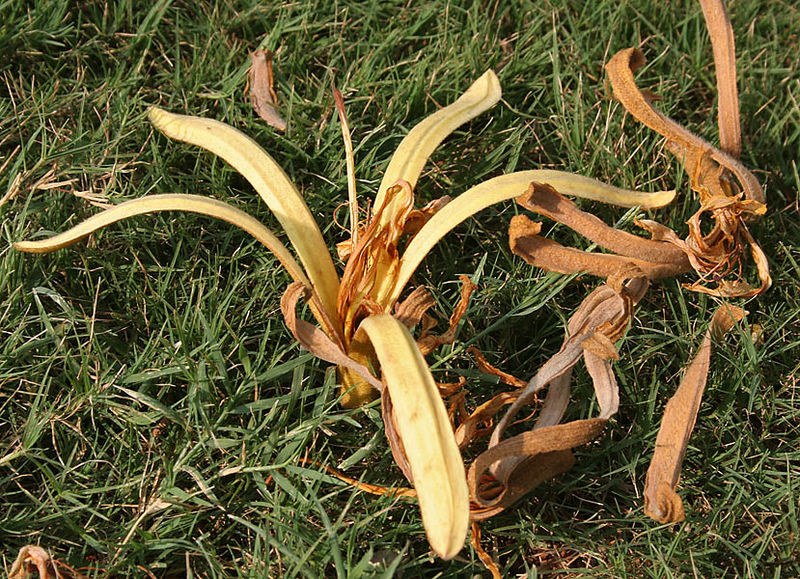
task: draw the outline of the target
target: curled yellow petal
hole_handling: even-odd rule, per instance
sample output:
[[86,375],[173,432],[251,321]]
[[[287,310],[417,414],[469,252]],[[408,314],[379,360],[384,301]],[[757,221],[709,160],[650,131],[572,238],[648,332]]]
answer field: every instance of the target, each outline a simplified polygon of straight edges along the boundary
[[[453,103],[432,114],[415,126],[403,139],[391,159],[378,190],[373,208],[381,208],[387,190],[398,181],[403,180],[415,187],[422,170],[429,157],[439,144],[458,127],[492,107],[499,101],[502,95],[500,83],[494,71],[489,70],[479,78]],[[385,215],[390,215],[392,211],[386,211]]]
[[326,244],[312,215],[299,192],[279,165],[254,141],[236,129],[219,121],[191,116],[173,114],[153,106],[147,114],[154,126],[168,137],[202,147],[222,158],[247,179],[259,194],[284,228],[329,316],[336,316],[335,306],[339,283],[337,274]]
[[13,245],[16,250],[33,253],[44,253],[57,250],[79,241],[99,229],[128,218],[145,214],[167,211],[180,211],[196,213],[217,218],[237,226],[246,231],[263,244],[276,256],[293,279],[310,287],[310,283],[300,266],[289,251],[274,234],[256,219],[238,209],[218,200],[201,196],[182,194],[163,194],[150,196],[122,203],[93,216],[66,231],[44,240],[15,242]]
[[360,326],[367,334],[380,362],[384,383],[389,392],[394,411],[395,425],[407,457],[418,498],[423,522],[430,545],[434,552],[443,559],[451,559],[461,550],[465,541],[469,523],[469,500],[464,466],[446,410],[430,371],[412,336],[401,323],[388,314],[369,316]]
[[640,206],[644,208],[654,208],[666,205],[674,199],[675,191],[644,193],[621,189],[584,176],[553,170],[531,170],[507,174],[483,182],[471,188],[451,201],[425,224],[409,244],[401,259],[398,277],[390,303],[394,303],[423,259],[439,240],[456,226],[476,213],[494,204],[514,198],[524,193],[532,182],[547,184],[562,194],[599,201],[625,207]]

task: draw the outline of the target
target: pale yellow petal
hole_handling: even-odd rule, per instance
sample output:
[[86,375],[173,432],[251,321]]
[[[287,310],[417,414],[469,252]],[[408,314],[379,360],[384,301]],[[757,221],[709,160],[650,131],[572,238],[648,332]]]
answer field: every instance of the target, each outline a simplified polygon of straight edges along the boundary
[[[387,190],[399,180],[403,180],[415,187],[423,168],[431,154],[442,141],[461,125],[492,107],[500,100],[502,93],[499,81],[494,71],[489,70],[479,78],[453,103],[430,115],[414,127],[401,142],[390,161],[376,195],[373,210],[380,208]],[[388,220],[391,211],[383,213]]]
[[110,208],[89,218],[70,229],[47,239],[35,241],[21,241],[13,244],[16,250],[33,253],[44,253],[54,251],[79,241],[97,230],[127,218],[145,214],[167,211],[180,211],[196,213],[217,218],[237,226],[246,231],[263,244],[276,256],[293,279],[310,287],[310,283],[303,271],[290,252],[270,230],[253,217],[223,202],[210,198],[200,196],[180,194],[163,194],[150,196],[125,202]]
[[417,493],[423,522],[430,545],[434,552],[443,559],[451,559],[461,550],[465,541],[469,523],[469,500],[464,466],[446,410],[430,371],[412,336],[404,326],[389,314],[369,316],[359,327],[364,330],[372,343],[380,363],[384,384],[388,388],[394,410],[395,422],[413,477],[413,483]]
[[587,177],[565,172],[550,170],[531,170],[513,173],[493,178],[471,188],[451,201],[425,224],[409,244],[401,259],[398,279],[389,303],[394,304],[413,273],[428,253],[441,238],[466,219],[491,205],[514,198],[524,193],[532,182],[548,184],[562,194],[580,197],[626,207],[640,206],[644,208],[660,207],[671,202],[675,195],[674,191],[644,193],[617,188]]
[[151,107],[148,116],[154,126],[168,137],[199,146],[217,155],[230,164],[250,182],[283,226],[328,314],[338,326],[335,304],[339,283],[337,273],[323,237],[312,215],[299,192],[275,160],[254,141],[233,127],[215,120],[169,113],[156,107]]

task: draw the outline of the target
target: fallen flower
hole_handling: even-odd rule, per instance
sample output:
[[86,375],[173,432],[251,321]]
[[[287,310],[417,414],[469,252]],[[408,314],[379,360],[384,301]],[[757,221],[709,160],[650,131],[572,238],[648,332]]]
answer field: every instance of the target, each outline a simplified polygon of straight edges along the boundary
[[[216,217],[244,229],[272,251],[293,279],[280,304],[287,325],[301,345],[320,358],[338,365],[344,406],[357,406],[380,394],[387,438],[399,467],[415,487],[427,536],[434,553],[450,560],[463,546],[468,528],[470,507],[464,467],[448,415],[423,355],[438,345],[452,340],[474,285],[464,278],[461,304],[450,320],[450,330],[440,337],[424,333],[416,344],[409,331],[433,303],[422,287],[400,302],[401,294],[419,265],[435,244],[458,224],[488,206],[517,197],[533,181],[546,182],[567,194],[604,200],[625,206],[660,207],[673,200],[674,191],[643,194],[619,189],[585,177],[549,170],[523,171],[489,179],[448,202],[437,201],[415,210],[413,189],[430,154],[454,129],[496,104],[501,96],[499,81],[491,70],[478,79],[457,101],[425,119],[408,133],[391,159],[367,221],[359,223],[349,136],[341,98],[337,95],[348,160],[348,187],[351,216],[351,239],[338,247],[346,263],[340,279],[321,233],[299,191],[277,163],[249,137],[230,126],[214,120],[173,114],[153,106],[147,114],[155,127],[169,137],[201,147],[221,157],[248,180],[280,222],[300,262],[270,230],[249,215],[221,201],[193,195],[154,195],[122,203],[46,240],[14,243],[16,249],[35,253],[48,252],[67,246],[110,224],[132,216],[163,211],[186,211]],[[298,301],[305,296],[318,327],[298,318],[295,311]],[[408,242],[401,257],[399,248],[401,239]]]
[[[644,53],[635,48],[621,50],[612,57],[605,68],[615,96],[636,119],[666,138],[666,146],[685,165],[693,189],[699,194],[700,208],[689,221],[689,235],[683,241],[671,230],[660,224],[644,220],[639,223],[651,232],[655,238],[671,243],[686,253],[700,279],[686,288],[721,297],[750,297],[761,293],[770,287],[771,279],[765,254],[749,232],[747,223],[764,214],[766,210],[764,193],[755,177],[738,159],[741,143],[732,28],[721,0],[700,0],[712,42],[720,103],[719,126],[722,150],[718,149],[652,107],[651,97],[640,91],[632,74],[645,63]],[[742,264],[748,245],[761,284],[755,288],[742,277]],[[702,220],[709,216],[714,221],[709,233],[703,233]]]

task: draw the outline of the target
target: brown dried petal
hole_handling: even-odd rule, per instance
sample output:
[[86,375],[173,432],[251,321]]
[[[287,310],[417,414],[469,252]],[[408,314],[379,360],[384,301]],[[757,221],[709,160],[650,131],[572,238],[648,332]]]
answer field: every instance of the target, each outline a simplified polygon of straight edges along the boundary
[[381,411],[384,424],[384,431],[394,459],[408,481],[413,485],[414,481],[412,471],[408,461],[403,443],[397,431],[396,423],[390,394],[388,388],[384,388],[381,394]]
[[473,547],[482,562],[490,572],[492,576],[492,579],[503,579],[499,569],[499,568],[493,559],[483,548],[480,543],[481,538],[480,527],[477,522],[473,522],[471,526],[471,536],[470,540]]
[[248,86],[252,107],[259,116],[271,126],[281,131],[286,131],[287,122],[279,115],[277,108],[277,96],[273,87],[272,58],[273,54],[269,51],[257,50],[251,54],[251,65],[248,75]]
[[522,214],[512,218],[509,228],[509,242],[512,252],[521,257],[529,264],[552,271],[565,274],[586,273],[606,278],[631,264],[637,266],[649,279],[656,279],[675,276],[686,271],[688,267],[666,263],[654,263],[634,258],[607,254],[590,253],[562,246],[556,242],[538,236],[541,227]]
[[755,177],[734,157],[714,147],[700,137],[692,133],[654,108],[636,85],[633,72],[645,63],[644,53],[635,48],[629,48],[617,52],[607,64],[606,68],[615,96],[635,118],[666,138],[668,147],[685,165],[695,190],[702,192],[703,188],[722,196],[727,196],[721,185],[720,167],[730,171],[737,179],[746,198],[763,204],[765,200],[764,193]]
[[48,579],[56,577],[57,575],[49,553],[40,547],[32,545],[29,545],[22,548],[12,566],[9,575],[9,579],[27,579],[35,566],[39,574],[40,579]]
[[746,314],[743,309],[724,304],[715,313],[697,354],[686,369],[680,386],[667,404],[656,441],[654,455],[647,473],[644,493],[645,501],[645,513],[661,523],[681,522],[684,518],[684,511],[681,499],[675,492],[680,476],[680,469],[695,422],[705,387],[708,373],[713,339],[718,339]]
[[399,303],[395,306],[395,310],[394,317],[403,324],[410,330],[414,328],[421,320],[423,316],[429,309],[436,304],[432,296],[425,286],[419,286],[403,301]]
[[522,388],[526,386],[527,382],[503,371],[489,363],[478,349],[474,347],[468,347],[468,353],[473,356],[480,371],[486,374],[493,375],[499,378],[500,382],[518,388]]
[[[489,449],[477,457],[467,473],[467,479],[474,500],[482,507],[508,506],[542,482],[570,468],[572,464],[570,449],[577,447],[593,440],[601,433],[607,420],[595,418],[535,429],[507,439]],[[515,462],[514,468],[502,477],[498,477],[504,487],[499,495],[488,501],[481,496],[479,486],[479,477],[493,465],[512,457],[523,457],[523,460]],[[537,462],[530,469],[526,468],[534,458]]]
[[441,345],[452,344],[455,338],[459,322],[465,313],[468,306],[471,295],[478,287],[469,280],[468,276],[462,275],[458,277],[462,283],[460,300],[450,317],[448,330],[440,335],[423,335],[417,342],[419,348],[423,355],[427,355]]
[[711,40],[714,57],[718,96],[718,121],[720,137],[721,149],[737,159],[740,155],[741,147],[741,141],[738,92],[736,80],[735,47],[733,30],[724,5],[721,0],[700,0],[702,9]]
[[464,419],[458,427],[455,432],[456,441],[460,449],[463,448],[475,439],[478,428],[481,424],[492,419],[503,406],[513,403],[517,399],[518,394],[514,392],[503,392],[496,395],[476,408],[468,417]]
[[319,328],[297,318],[296,309],[299,298],[305,294],[307,290],[300,282],[293,282],[287,289],[281,299],[281,310],[288,328],[302,346],[320,359],[354,371],[376,390],[381,391],[383,387],[382,383],[372,375],[368,368],[352,359],[346,354],[341,346],[335,343]]
[[686,255],[679,249],[667,243],[645,239],[619,230],[609,226],[592,214],[580,210],[573,202],[559,194],[554,188],[546,184],[532,183],[526,193],[516,199],[519,204],[534,212],[566,225],[575,231],[604,248],[617,254],[655,263],[669,263],[686,270],[690,268]]

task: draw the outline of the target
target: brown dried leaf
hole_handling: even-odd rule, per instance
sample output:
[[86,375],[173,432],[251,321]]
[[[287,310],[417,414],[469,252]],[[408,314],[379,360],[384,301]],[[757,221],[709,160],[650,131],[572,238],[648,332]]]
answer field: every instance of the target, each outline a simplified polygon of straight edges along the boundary
[[661,426],[656,440],[655,451],[647,473],[644,495],[645,499],[645,514],[662,523],[674,523],[684,520],[684,509],[682,501],[675,491],[680,477],[680,469],[697,416],[708,374],[713,339],[718,339],[744,317],[745,311],[737,307],[723,304],[715,313],[708,330],[695,357],[686,369],[680,386],[667,404]]
[[272,59],[273,55],[270,51],[262,50],[257,50],[251,54],[251,66],[248,73],[248,86],[245,91],[249,93],[252,106],[255,112],[268,124],[278,130],[285,131],[287,127],[286,121],[282,118],[277,109],[278,100],[273,85]]

